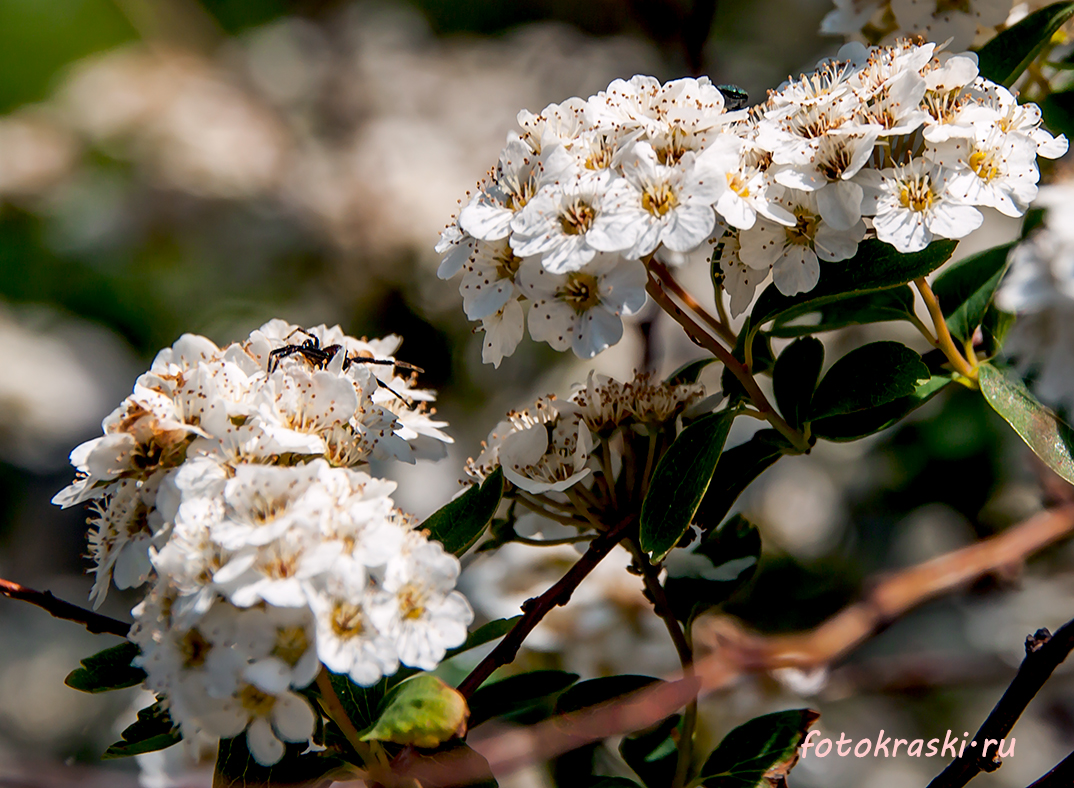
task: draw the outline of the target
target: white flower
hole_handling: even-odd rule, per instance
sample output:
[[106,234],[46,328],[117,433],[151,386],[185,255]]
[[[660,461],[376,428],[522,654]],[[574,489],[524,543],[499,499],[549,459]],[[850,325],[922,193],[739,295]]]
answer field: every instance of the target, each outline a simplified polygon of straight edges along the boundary
[[523,130],[523,138],[535,152],[542,153],[545,147],[559,144],[569,148],[575,143],[586,127],[585,115],[587,102],[577,97],[572,97],[559,104],[549,104],[537,115],[522,109],[517,116],[517,122]]
[[615,255],[601,255],[594,258],[584,269],[561,275],[552,273],[537,263],[524,265],[520,273],[522,289],[534,303],[529,314],[529,333],[536,341],[546,341],[556,350],[573,349],[578,358],[591,358],[619,341],[623,331],[621,316],[635,314],[646,301],[645,284],[647,275],[642,262],[625,260]]
[[957,3],[947,2],[939,3],[934,0],[890,0],[891,8],[902,34],[919,34],[928,40],[941,42],[951,39],[950,47],[955,50],[971,46],[979,29],[993,28],[1004,22],[1011,8],[1011,0],[963,0]]
[[887,2],[887,0],[834,0],[836,6],[821,21],[820,33],[831,34],[849,34],[858,33]]
[[530,407],[517,411],[508,412],[505,419],[497,424],[490,433],[486,441],[482,442],[483,449],[478,458],[467,460],[466,473],[473,481],[482,482],[500,465],[500,449],[504,441],[515,432],[528,430],[538,425],[543,425],[555,422],[559,416],[559,409],[554,396],[538,398]]
[[477,240],[465,233],[456,220],[448,224],[442,232],[439,240],[434,249],[437,254],[444,255],[437,271],[437,276],[442,279],[449,279],[456,275],[471,257]]
[[762,220],[750,230],[740,232],[741,260],[758,271],[772,270],[774,283],[781,293],[789,295],[812,290],[820,276],[819,260],[834,261],[849,259],[856,253],[858,244],[864,237],[866,229],[863,221],[846,231],[835,230],[820,217],[814,196],[805,192],[791,192],[784,197],[782,204],[797,218],[794,227],[787,227]]
[[865,214],[871,217],[878,238],[893,245],[901,253],[921,251],[936,237],[958,239],[982,225],[983,217],[977,209],[958,200],[948,190],[949,171],[924,159],[915,159],[907,165],[878,171],[866,170],[860,173],[858,179],[866,192],[863,204]]
[[375,626],[394,640],[400,662],[424,670],[432,670],[443,659],[447,649],[461,645],[465,641],[468,625],[473,621],[473,611],[463,595],[453,590],[459,571],[459,560],[444,551],[441,545],[415,536],[399,559],[390,563],[380,591],[369,601],[369,615]]
[[615,252],[630,248],[635,242],[640,230],[621,215],[619,209],[632,198],[632,189],[624,179],[611,177],[607,171],[588,177],[577,177],[540,191],[512,221],[511,245],[519,257],[542,256],[542,264],[549,271],[556,274],[580,270],[599,252]]
[[714,167],[711,159],[695,159],[692,153],[687,154],[674,168],[660,164],[651,145],[645,141],[634,144],[623,164],[624,175],[635,191],[633,200],[623,202],[616,210],[621,220],[639,228],[640,233],[632,247],[623,253],[628,258],[640,258],[651,253],[662,244],[671,251],[686,252],[695,248],[711,234],[715,221],[712,205],[719,195],[724,174]]
[[730,297],[729,307],[732,315],[737,316],[743,313],[752,302],[757,286],[767,279],[769,270],[758,271],[741,260],[741,246],[740,231],[724,234],[716,245],[713,253],[723,275],[722,287]]
[[266,607],[242,611],[238,617],[233,646],[241,656],[245,664],[241,672],[243,680],[270,694],[279,694],[290,688],[300,689],[309,685],[315,678],[320,669],[313,616],[307,608]]
[[499,449],[499,458],[505,477],[519,488],[533,494],[553,492],[560,493],[572,487],[590,474],[590,469],[586,467],[593,444],[588,427],[577,417],[561,417],[552,431],[551,441],[548,429],[543,425],[535,425],[529,429],[513,432],[504,438]]
[[483,318],[481,327],[485,333],[482,343],[482,362],[491,363],[498,368],[504,357],[511,356],[524,335],[524,314],[521,302],[516,299],[509,301],[493,315]]
[[1007,134],[986,121],[974,123],[974,136],[965,138],[952,138],[935,146],[925,156],[948,169],[947,188],[950,194],[971,205],[993,207],[1005,215],[1015,217],[1023,215],[1036,195],[1039,172],[1036,163],[1037,143],[1029,137],[1019,134]]
[[517,273],[523,261],[514,252],[506,240],[492,242],[482,242],[477,245],[475,256],[467,266],[460,287],[464,311],[468,319],[477,320],[489,317],[502,309],[510,299],[520,294],[516,285]]
[[491,182],[482,188],[460,212],[459,225],[466,233],[480,240],[491,241],[506,238],[510,233],[515,215],[525,207],[544,186],[569,179],[574,169],[574,160],[562,145],[554,142],[544,146],[538,155],[526,142],[515,134],[511,133]]

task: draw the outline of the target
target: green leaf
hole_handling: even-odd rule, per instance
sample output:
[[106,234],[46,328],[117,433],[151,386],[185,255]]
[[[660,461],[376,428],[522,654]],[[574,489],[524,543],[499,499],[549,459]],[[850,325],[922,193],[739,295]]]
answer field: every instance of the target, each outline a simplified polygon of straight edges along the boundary
[[694,523],[704,531],[714,529],[725,517],[743,491],[770,466],[793,447],[777,430],[764,429],[757,432],[749,441],[724,451],[717,463],[712,482],[694,516]]
[[503,478],[502,469],[498,468],[480,485],[474,485],[468,490],[436,511],[420,527],[430,532],[430,538],[442,543],[445,550],[459,556],[466,552],[480,537],[495,514],[503,493]]
[[753,576],[761,554],[761,539],[758,529],[742,515],[735,515],[716,529],[707,534],[693,550],[683,556],[677,554],[670,559],[667,566],[668,575],[664,584],[665,593],[672,611],[678,620],[685,622],[707,609],[724,602]]
[[981,76],[1004,85],[1009,88],[1043,49],[1058,30],[1074,13],[1074,2],[1061,2],[1050,5],[1027,16],[1015,25],[997,35],[978,50],[978,67]]
[[274,765],[267,767],[259,765],[249,752],[245,732],[232,739],[220,740],[213,778],[212,788],[269,788],[273,786],[304,785],[318,785],[330,773],[342,767],[344,762],[329,752],[301,754],[309,747],[306,742],[287,744],[283,758]]
[[933,291],[937,297],[951,334],[957,339],[964,342],[972,338],[977,327],[981,324],[993,298],[1007,265],[1007,258],[1015,242],[1011,242],[970,256],[951,264],[938,275],[932,284]]
[[865,345],[850,352],[834,363],[816,388],[810,412],[810,421],[872,409],[913,394],[920,382],[930,379],[930,372],[918,353],[897,342],[882,341]]
[[180,732],[162,701],[157,702],[140,710],[137,715],[137,720],[125,729],[121,735],[122,740],[108,747],[101,758],[106,759],[125,757],[164,749],[181,741]]
[[1051,93],[1040,104],[1045,125],[1052,131],[1065,134],[1069,136],[1074,134],[1074,90],[1065,90]]
[[1021,381],[1011,378],[990,364],[984,363],[979,366],[979,382],[981,390],[990,406],[1006,421],[1041,460],[1066,481],[1074,484],[1074,430],[1048,408],[1036,400]]
[[864,294],[898,287],[930,273],[949,259],[957,245],[957,241],[935,241],[922,251],[908,254],[899,253],[890,245],[875,239],[870,239],[859,244],[858,252],[851,260],[825,263],[823,275],[814,290],[792,296],[783,296],[772,283],[762,292],[753,308],[743,333],[753,334],[762,324],[777,319],[784,321],[815,311],[826,304],[850,298],[857,298]]
[[[349,718],[359,730],[370,727],[378,717],[387,691],[387,680],[383,679],[371,686],[364,687],[354,683],[345,674],[328,673],[333,690],[341,702]],[[312,695],[317,687],[313,685]]]
[[642,505],[640,525],[640,545],[658,563],[676,545],[689,528],[692,519],[711,481],[716,465],[737,410],[731,410],[704,416],[683,429],[659,461]]
[[[751,333],[753,344],[751,360],[751,369],[754,375],[765,373],[774,367],[775,357],[771,345],[771,339],[765,332]],[[737,378],[725,367],[721,375],[721,387],[724,394],[731,403],[741,400],[748,399],[747,393]],[[744,351],[747,335],[744,330],[740,335],[732,353],[738,361],[746,362]]]
[[820,419],[811,423],[811,430],[814,436],[835,442],[844,442],[856,440],[888,428],[928,401],[953,381],[953,377],[948,375],[937,375],[919,384],[911,395],[868,410]]
[[474,692],[469,702],[470,712],[469,726],[473,727],[493,717],[503,717],[510,720],[547,702],[548,711],[553,705],[549,697],[566,689],[578,680],[578,674],[557,670],[536,670],[509,677],[484,685]]
[[577,683],[560,695],[556,703],[555,714],[567,714],[598,705],[662,681],[653,677],[629,674],[622,674],[613,676],[597,678]]
[[678,727],[681,720],[681,715],[673,715],[657,725],[647,730],[623,738],[619,746],[619,751],[624,760],[634,771],[648,788],[663,788],[672,784],[678,760],[676,738],[672,734]]
[[759,788],[787,784],[779,781],[779,777],[784,779],[798,759],[797,749],[810,727],[820,716],[818,712],[808,709],[799,709],[768,714],[752,719],[728,733],[709,757],[699,773],[704,788]]
[[378,740],[426,748],[433,748],[445,741],[465,733],[468,712],[466,702],[460,693],[432,674],[424,673],[409,679],[396,687],[386,699],[383,710],[374,724],[362,737],[363,741]]
[[990,358],[997,354],[1001,348],[1005,337],[1007,333],[1016,321],[1016,315],[1000,310],[993,302],[986,311],[981,324],[981,328],[984,341],[983,348],[986,358]]
[[636,781],[622,777],[598,777],[592,782],[587,783],[583,788],[642,788]]
[[674,372],[667,378],[666,382],[670,384],[689,384],[697,382],[703,369],[710,364],[716,361],[714,357],[709,357],[686,363]]
[[806,337],[795,341],[783,350],[776,362],[773,372],[773,391],[778,408],[786,421],[796,429],[800,429],[809,411],[811,402],[824,361],[824,344],[814,337]]
[[141,653],[138,646],[130,642],[125,642],[81,660],[82,667],[74,670],[65,678],[65,685],[90,694],[126,688],[140,684],[146,679],[146,673],[142,669],[131,665],[132,660]]
[[867,293],[821,304],[811,311],[787,313],[776,318],[768,333],[774,337],[788,338],[834,330],[848,326],[909,319],[914,313],[914,293],[906,284],[889,289]]

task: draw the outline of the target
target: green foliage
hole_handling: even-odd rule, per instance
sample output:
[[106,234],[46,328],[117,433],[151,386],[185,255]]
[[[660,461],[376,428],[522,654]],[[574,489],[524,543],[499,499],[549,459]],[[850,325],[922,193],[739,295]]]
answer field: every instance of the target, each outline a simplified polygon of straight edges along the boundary
[[[329,677],[333,690],[343,706],[348,717],[359,730],[372,726],[378,718],[387,690],[387,680],[383,679],[372,686],[366,687],[355,684],[346,675],[329,672]],[[311,694],[317,689],[315,684],[310,691]]]
[[74,689],[89,693],[96,693],[132,687],[142,683],[147,675],[142,669],[131,665],[131,661],[141,653],[138,646],[130,642],[124,642],[81,660],[82,667],[74,670],[65,678],[65,684]]
[[694,516],[694,523],[704,531],[712,529],[723,520],[743,491],[762,473],[793,447],[777,430],[763,429],[754,434],[751,439],[722,453],[713,474],[713,479]]
[[737,410],[730,410],[704,416],[685,428],[661,458],[654,473],[642,506],[640,524],[640,544],[643,549],[652,555],[654,562],[660,562],[686,533],[711,480],[724,444]]
[[824,347],[822,342],[814,337],[806,337],[794,341],[780,354],[773,371],[773,387],[776,403],[785,420],[796,429],[800,429],[807,417],[823,364],[824,358]]
[[990,358],[999,352],[1006,334],[1016,321],[1016,315],[1000,310],[993,302],[986,311],[981,324],[983,343],[983,349],[986,357]]
[[778,781],[780,777],[784,778],[797,760],[797,749],[809,728],[820,717],[819,713],[809,709],[798,709],[763,715],[747,722],[728,733],[708,758],[700,773],[701,783],[706,788],[766,788],[771,785],[786,784]]
[[683,365],[669,376],[666,381],[670,384],[689,384],[697,382],[703,369],[710,364],[717,360],[713,357],[709,357],[689,362]]
[[954,380],[951,376],[937,375],[925,380],[918,385],[911,394],[870,409],[816,420],[810,425],[814,436],[835,442],[843,442],[856,440],[883,430],[895,424],[908,414],[927,402]]
[[891,246],[874,238],[860,243],[857,254],[848,261],[825,263],[824,276],[813,290],[792,296],[783,296],[772,283],[758,297],[743,332],[753,334],[765,323],[776,320],[785,322],[819,310],[826,305],[849,299],[857,300],[866,294],[900,287],[935,270],[950,258],[957,245],[957,241],[935,241],[922,251],[908,254],[899,253]]
[[1011,242],[984,251],[953,263],[937,276],[931,285],[946,318],[946,324],[953,337],[964,342],[972,338],[977,327],[981,325],[990,306],[1000,281],[1007,266],[1008,255],[1015,244]]
[[524,716],[544,705],[551,712],[555,696],[578,681],[578,674],[557,670],[535,670],[485,684],[475,691],[469,702],[471,728],[495,716],[511,720]]
[[761,553],[761,538],[756,526],[740,515],[735,515],[716,529],[707,534],[687,556],[679,558],[668,567],[668,576],[664,583],[665,593],[672,611],[678,620],[685,622],[707,609],[724,602],[740,587],[750,580],[755,570]]
[[257,788],[262,786],[315,785],[323,778],[343,765],[341,760],[327,752],[301,754],[308,748],[305,742],[286,745],[284,757],[277,763],[269,767],[262,766],[256,762],[248,750],[245,732],[232,739],[220,740],[213,779],[212,788]]
[[430,532],[430,538],[442,543],[445,550],[459,556],[466,552],[480,537],[495,514],[503,493],[503,478],[502,469],[498,468],[480,485],[474,485],[459,497],[449,502],[428,517],[421,527]]
[[1070,483],[1074,483],[1074,430],[1034,397],[1020,380],[1013,379],[991,365],[984,362],[979,369],[979,382],[981,390],[988,403],[1001,417],[1008,422],[1039,458],[1061,477]]
[[1074,2],[1059,2],[1048,6],[1029,15],[985,44],[977,53],[980,76],[1010,87],[1044,48],[1051,38],[1074,13]]
[[139,711],[135,722],[123,730],[120,741],[108,747],[102,757],[106,759],[125,757],[160,750],[178,743],[181,739],[180,733],[163,702],[159,701]]
[[384,741],[426,748],[431,748],[458,735],[465,733],[468,711],[466,701],[460,693],[432,674],[422,673],[407,680],[396,687],[386,698],[384,706],[375,723],[362,737],[363,741]]
[[1069,135],[1074,134],[1074,89],[1051,92],[1041,103],[1041,108],[1045,124],[1055,132]]
[[[752,353],[749,368],[753,374],[764,374],[773,368],[775,359],[769,334],[758,332],[748,335],[746,331],[742,331],[732,352],[735,358],[745,363],[746,359],[744,351],[747,335],[752,339]],[[729,369],[725,368],[721,375],[721,387],[724,394],[732,403],[748,399],[748,395],[740,382]]]
[[623,777],[598,777],[592,782],[586,783],[584,788],[642,788],[637,782]]
[[834,330],[847,326],[908,319],[914,314],[914,293],[907,284],[889,289],[858,295],[850,295],[843,299],[820,304],[814,310],[801,313],[796,311],[777,317],[768,333],[774,337],[788,338]]
[[834,363],[816,388],[809,414],[809,421],[874,409],[891,402],[913,394],[921,382],[929,380],[931,376],[920,355],[900,343],[892,341],[881,341],[868,344],[850,352]]
[[681,715],[673,715],[657,725],[647,730],[623,738],[619,746],[619,751],[624,760],[642,780],[647,788],[663,788],[672,784],[676,768],[678,757],[676,738],[673,734],[680,725]]
[[577,683],[560,695],[556,703],[555,714],[567,714],[598,705],[662,681],[653,677],[629,674],[612,676],[597,678]]

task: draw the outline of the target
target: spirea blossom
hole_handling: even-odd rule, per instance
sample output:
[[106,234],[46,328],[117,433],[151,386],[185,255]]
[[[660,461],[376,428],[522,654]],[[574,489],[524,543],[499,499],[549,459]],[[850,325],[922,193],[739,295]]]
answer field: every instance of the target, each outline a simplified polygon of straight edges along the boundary
[[[918,251],[936,238],[960,239],[983,223],[983,207],[1021,216],[1037,193],[1038,157],[1055,158],[1066,152],[1067,142],[1041,128],[1041,110],[1032,104],[1020,105],[1008,90],[979,76],[975,54],[952,55],[936,44],[899,41],[886,47],[849,44],[810,73],[787,81],[751,110],[728,111],[721,91],[704,78],[660,82],[644,75],[613,82],[604,92],[518,115],[522,133],[512,132],[498,163],[445,230],[437,249],[444,256],[439,275],[447,279],[460,272],[464,311],[484,329],[483,360],[497,365],[519,345],[527,326],[531,337],[588,359],[620,341],[624,319],[644,306],[648,263],[683,264],[694,251],[714,252],[733,316],[745,311],[758,285],[769,279],[785,295],[808,292],[823,278],[824,263],[852,258],[864,237],[876,237],[903,252]],[[940,13],[933,4],[900,0],[890,4],[923,30],[957,28],[964,16],[974,27],[998,24],[991,0],[977,0]],[[840,4],[859,24],[872,15],[870,3]]]
[[230,738],[245,733],[250,752],[261,765],[273,764],[283,756],[285,743],[310,741],[317,717],[300,691],[311,683],[323,666],[367,686],[405,666],[434,669],[448,649],[462,644],[474,613],[454,586],[460,564],[392,503],[395,483],[369,475],[370,459],[436,456],[450,440],[428,406],[436,395],[417,386],[415,374],[401,375],[393,357],[400,339],[357,340],[324,325],[308,331],[276,320],[253,332],[247,340],[220,348],[202,336],[186,335],[158,355],[126,401],[104,421],[104,434],[72,452],[78,478],[53,500],[64,507],[90,500],[90,556],[94,563],[93,604],[101,604],[111,583],[123,589],[148,584],[129,637],[142,650],[135,662],[147,672],[146,687],[166,697],[170,714],[185,735]]

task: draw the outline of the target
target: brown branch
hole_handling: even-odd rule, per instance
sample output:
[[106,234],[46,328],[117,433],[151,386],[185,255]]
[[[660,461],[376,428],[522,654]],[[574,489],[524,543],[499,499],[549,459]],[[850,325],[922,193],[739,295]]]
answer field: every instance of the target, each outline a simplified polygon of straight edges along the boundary
[[[661,281],[663,286],[669,290],[692,311],[697,315],[725,341],[733,346],[737,342],[737,337],[727,323],[712,315],[686,290],[677,282],[671,272],[665,265],[654,258],[649,261],[649,268]],[[717,299],[721,295],[717,293]]]
[[11,581],[0,579],[0,594],[9,598],[28,602],[42,608],[55,617],[83,624],[93,634],[113,634],[125,638],[130,628],[128,624],[83,608],[57,598],[49,591],[42,592],[27,588]]
[[551,719],[525,729],[501,731],[469,739],[471,746],[485,757],[494,773],[500,776],[527,764],[541,761],[609,735],[632,732],[654,724],[691,701],[695,691],[709,692],[727,686],[742,675],[791,666],[806,668],[825,665],[847,655],[867,637],[908,610],[928,600],[964,587],[981,576],[1013,565],[1074,531],[1074,505],[1066,505],[1034,516],[999,535],[896,573],[880,581],[865,601],[851,606],[811,631],[795,635],[767,637],[747,634],[740,626],[727,627],[728,619],[718,619],[715,633],[709,625],[716,652],[693,664],[702,686],[689,679],[656,685],[581,715]]
[[1067,788],[1071,785],[1074,785],[1074,752],[1073,752],[1046,774],[1029,786],[1027,788]]
[[523,615],[515,626],[456,688],[467,699],[498,668],[513,661],[525,638],[553,608],[567,604],[578,585],[611,551],[626,536],[628,528],[636,521],[632,514],[592,541],[585,553],[560,580],[538,597],[527,600],[522,606]]
[[[1015,677],[973,738],[983,749],[971,748],[958,757],[930,782],[928,788],[961,788],[981,771],[990,772],[1000,768],[1001,762],[995,751],[991,758],[983,755],[984,746],[989,739],[997,743],[1007,736],[1023,712],[1054,671],[1074,649],[1074,620],[1070,620],[1052,636],[1045,628],[1026,638],[1026,655]],[[1055,785],[1071,785],[1069,778],[1065,783],[1056,781]],[[1056,769],[1063,768],[1062,762]]]

